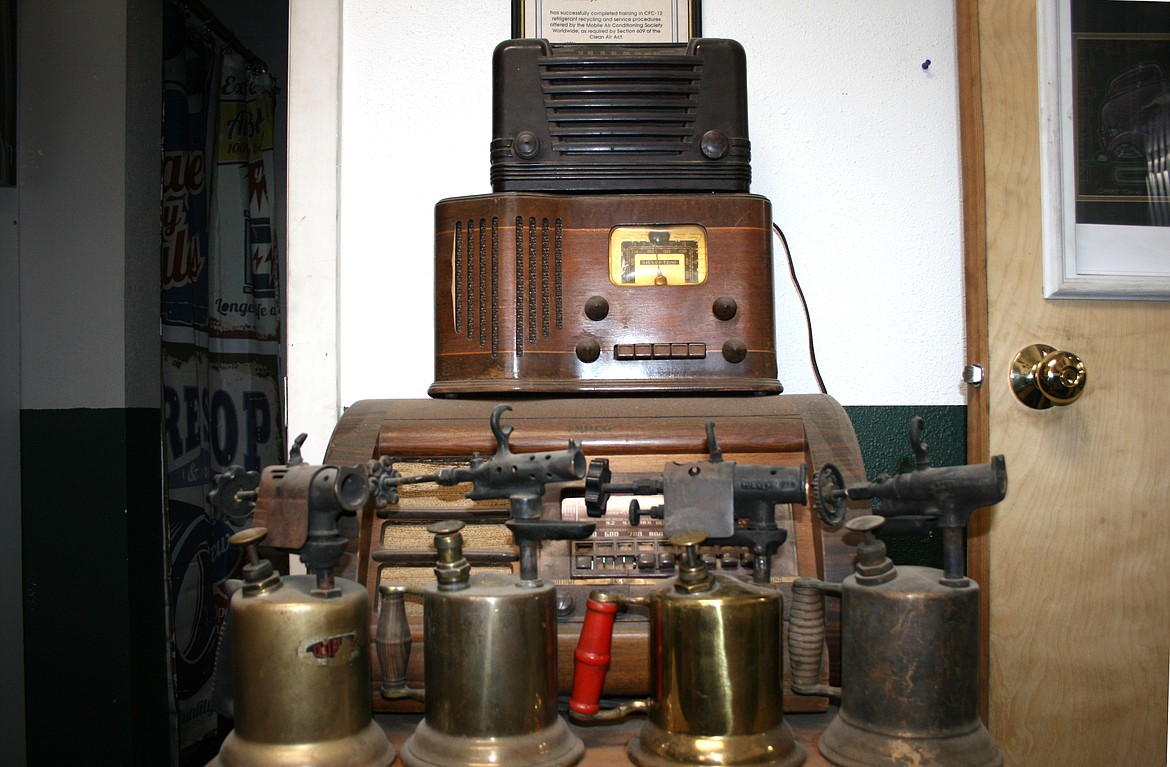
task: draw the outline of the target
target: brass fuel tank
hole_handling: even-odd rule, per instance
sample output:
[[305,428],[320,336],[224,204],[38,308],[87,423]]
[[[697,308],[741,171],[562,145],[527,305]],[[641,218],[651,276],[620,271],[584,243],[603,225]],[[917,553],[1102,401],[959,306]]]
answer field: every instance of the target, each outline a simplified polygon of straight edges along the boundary
[[[379,655],[383,668],[383,696],[421,698],[425,703],[425,716],[400,751],[407,767],[488,767],[505,764],[520,767],[568,767],[583,758],[584,746],[557,712],[555,587],[551,584],[493,572],[472,573],[461,551],[461,522],[448,520],[430,526],[438,553],[436,580],[421,587],[381,586],[378,635]],[[423,598],[425,691],[405,688],[404,673],[410,647],[409,632],[402,603],[404,593]]]
[[[799,693],[840,697],[839,711],[818,742],[819,750],[832,764],[849,767],[1000,767],[1003,756],[978,716],[979,586],[971,579],[949,577],[936,567],[896,566],[886,557],[884,544],[873,535],[884,519],[866,515],[845,523],[852,531],[864,533],[855,569],[839,586],[807,578],[794,581],[789,639],[793,671],[793,689]],[[819,665],[824,638],[822,592],[841,595],[841,688],[819,685]]]
[[[648,715],[640,732],[627,747],[630,760],[643,767],[673,767],[677,765],[749,765],[791,767],[804,763],[805,754],[782,715],[782,598],[780,592],[709,571],[696,552],[705,534],[686,531],[670,539],[677,548],[686,550],[679,562],[679,576],[652,594],[635,598],[594,591],[576,654],[576,667],[569,714],[582,721],[611,721],[640,710]],[[652,698],[630,702],[613,709],[600,710],[598,701],[607,668],[614,616],[631,604],[650,610],[650,664]]]
[[231,543],[249,546],[250,565],[245,567],[245,583],[232,597],[235,703],[235,724],[210,767],[387,767],[394,761],[394,751],[380,727],[373,722],[369,693],[370,673],[368,599],[365,589],[353,581],[337,578],[328,592],[322,592],[314,575],[282,577],[275,574],[269,562],[257,558],[254,546],[266,532],[260,528],[236,533]]

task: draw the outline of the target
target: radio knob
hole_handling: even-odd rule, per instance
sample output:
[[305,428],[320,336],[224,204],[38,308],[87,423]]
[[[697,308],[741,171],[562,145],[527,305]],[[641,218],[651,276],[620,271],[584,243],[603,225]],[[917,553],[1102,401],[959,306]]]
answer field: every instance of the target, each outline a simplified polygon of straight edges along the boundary
[[747,348],[746,343],[741,339],[733,338],[728,340],[723,344],[722,353],[726,361],[733,364],[742,362],[747,356]]
[[575,354],[582,363],[591,363],[597,360],[600,355],[600,346],[597,340],[592,338],[582,338],[576,345]]
[[701,137],[701,150],[704,155],[710,159],[717,160],[727,155],[730,149],[730,141],[724,132],[717,130],[709,130]]
[[738,308],[737,303],[734,298],[727,296],[719,296],[713,301],[712,309],[714,316],[721,321],[728,321],[736,316]]
[[587,317],[593,321],[600,321],[606,318],[609,312],[609,305],[607,300],[601,296],[596,295],[588,298],[584,306],[584,311]]
[[513,151],[515,155],[523,159],[533,159],[539,154],[540,148],[540,142],[537,136],[531,131],[522,131],[517,133],[513,140]]

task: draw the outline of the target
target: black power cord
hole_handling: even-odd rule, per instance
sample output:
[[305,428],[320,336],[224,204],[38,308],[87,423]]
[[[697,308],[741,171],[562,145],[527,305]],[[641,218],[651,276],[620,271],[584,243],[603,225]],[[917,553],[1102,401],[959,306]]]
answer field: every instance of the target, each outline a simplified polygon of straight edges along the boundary
[[784,249],[791,279],[803,309],[808,333],[808,348],[811,367],[821,393],[827,395],[827,390],[821,375],[816,358],[813,332],[809,308],[795,271],[792,255],[785,236],[779,226],[773,222],[773,228]]

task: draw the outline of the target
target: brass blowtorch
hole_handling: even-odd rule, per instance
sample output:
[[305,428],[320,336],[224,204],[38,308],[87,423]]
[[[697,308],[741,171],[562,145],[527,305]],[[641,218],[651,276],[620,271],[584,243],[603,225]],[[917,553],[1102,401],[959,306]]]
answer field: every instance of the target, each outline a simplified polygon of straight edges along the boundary
[[[689,531],[671,537],[671,543],[680,551],[677,577],[649,595],[634,597],[600,591],[591,594],[577,650],[570,714],[577,721],[615,721],[634,711],[648,714],[639,734],[627,746],[627,756],[639,767],[676,767],[680,765],[717,765],[744,767],[796,767],[804,762],[805,754],[783,716],[781,673],[782,598],[778,590],[709,571],[696,550],[706,537],[702,531]],[[633,604],[650,610],[650,672],[652,696],[603,711],[598,701],[608,667],[615,614]]]
[[[520,547],[520,577],[493,572],[473,573],[462,551],[462,521],[446,520],[429,525],[437,551],[436,580],[419,588],[387,584],[379,585],[380,608],[376,640],[383,681],[381,693],[387,699],[408,697],[425,701],[425,716],[400,751],[407,767],[466,767],[502,765],[521,767],[568,767],[583,758],[584,746],[557,713],[555,586],[537,577],[537,550],[541,540],[585,538],[592,534],[596,524],[541,519],[539,510],[546,483],[580,480],[586,469],[580,444],[571,440],[566,451],[513,454],[508,443],[513,428],[501,426],[500,417],[511,407],[499,404],[492,412],[490,425],[498,446],[492,458],[474,458],[468,467],[445,468],[422,479],[398,477],[388,465],[370,462],[371,482],[382,506],[391,501],[394,488],[407,482],[431,481],[446,485],[472,483],[468,499],[505,498],[510,501],[511,519],[506,523]],[[425,691],[406,687],[405,673],[412,643],[403,602],[405,593],[423,598]]]
[[[741,464],[725,460],[715,435],[714,421],[706,424],[709,458],[705,461],[667,462],[660,476],[644,477],[621,483],[613,482],[608,459],[601,458],[591,461],[586,478],[584,499],[589,517],[603,517],[612,494],[663,495],[663,504],[643,510],[636,499],[629,501],[629,521],[636,527],[644,516],[663,520],[664,533],[669,538],[687,531],[703,531],[709,544],[746,547],[754,557],[753,581],[762,585],[770,582],[772,557],[786,540],[788,531],[778,525],[775,510],[776,504],[807,503],[808,487],[806,466],[776,466]],[[819,509],[822,520],[831,526],[839,525],[845,513],[845,499],[834,498]],[[822,484],[827,481],[837,488],[843,484],[838,470],[835,477],[817,477]]]
[[[864,539],[858,544],[855,572],[838,585],[804,577],[794,582],[789,634],[793,692],[840,698],[839,711],[818,742],[819,751],[832,763],[844,767],[999,767],[1004,758],[978,715],[979,586],[965,575],[964,530],[974,509],[998,503],[1006,494],[1007,475],[1003,456],[995,456],[988,464],[932,468],[922,438],[924,423],[917,417],[911,422],[911,444],[918,458],[916,470],[835,492],[853,499],[876,499],[876,514],[852,519],[845,525]],[[884,525],[887,531],[916,532],[937,527],[944,532],[944,569],[894,565],[875,532]],[[824,635],[823,593],[841,596],[841,688],[819,684]]]
[[[231,628],[229,653],[233,670],[235,726],[208,767],[389,767],[396,754],[379,726],[373,722],[369,696],[370,672],[368,597],[363,586],[333,574],[348,541],[336,528],[339,516],[359,509],[369,497],[364,467],[305,465],[299,453],[305,434],[295,441],[287,465],[264,468],[256,491],[234,469],[217,482],[209,500],[216,504],[255,504],[253,520],[257,527],[234,534],[230,542],[246,549],[248,561],[244,568],[244,583],[232,596],[228,618]],[[260,558],[256,546],[266,538],[273,547],[297,551],[313,574],[280,577],[268,561]]]

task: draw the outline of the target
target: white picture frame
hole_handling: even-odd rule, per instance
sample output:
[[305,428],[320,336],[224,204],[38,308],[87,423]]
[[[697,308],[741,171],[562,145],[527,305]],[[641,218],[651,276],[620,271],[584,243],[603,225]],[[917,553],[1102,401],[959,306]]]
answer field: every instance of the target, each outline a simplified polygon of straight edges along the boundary
[[[1037,0],[1041,142],[1041,172],[1044,285],[1045,299],[1170,300],[1170,226],[1137,226],[1076,222],[1076,166],[1072,13],[1072,0]],[[1129,0],[1113,0],[1120,4]]]
[[513,0],[513,37],[542,38],[554,43],[630,44],[635,43],[684,43],[700,34],[700,0]]

